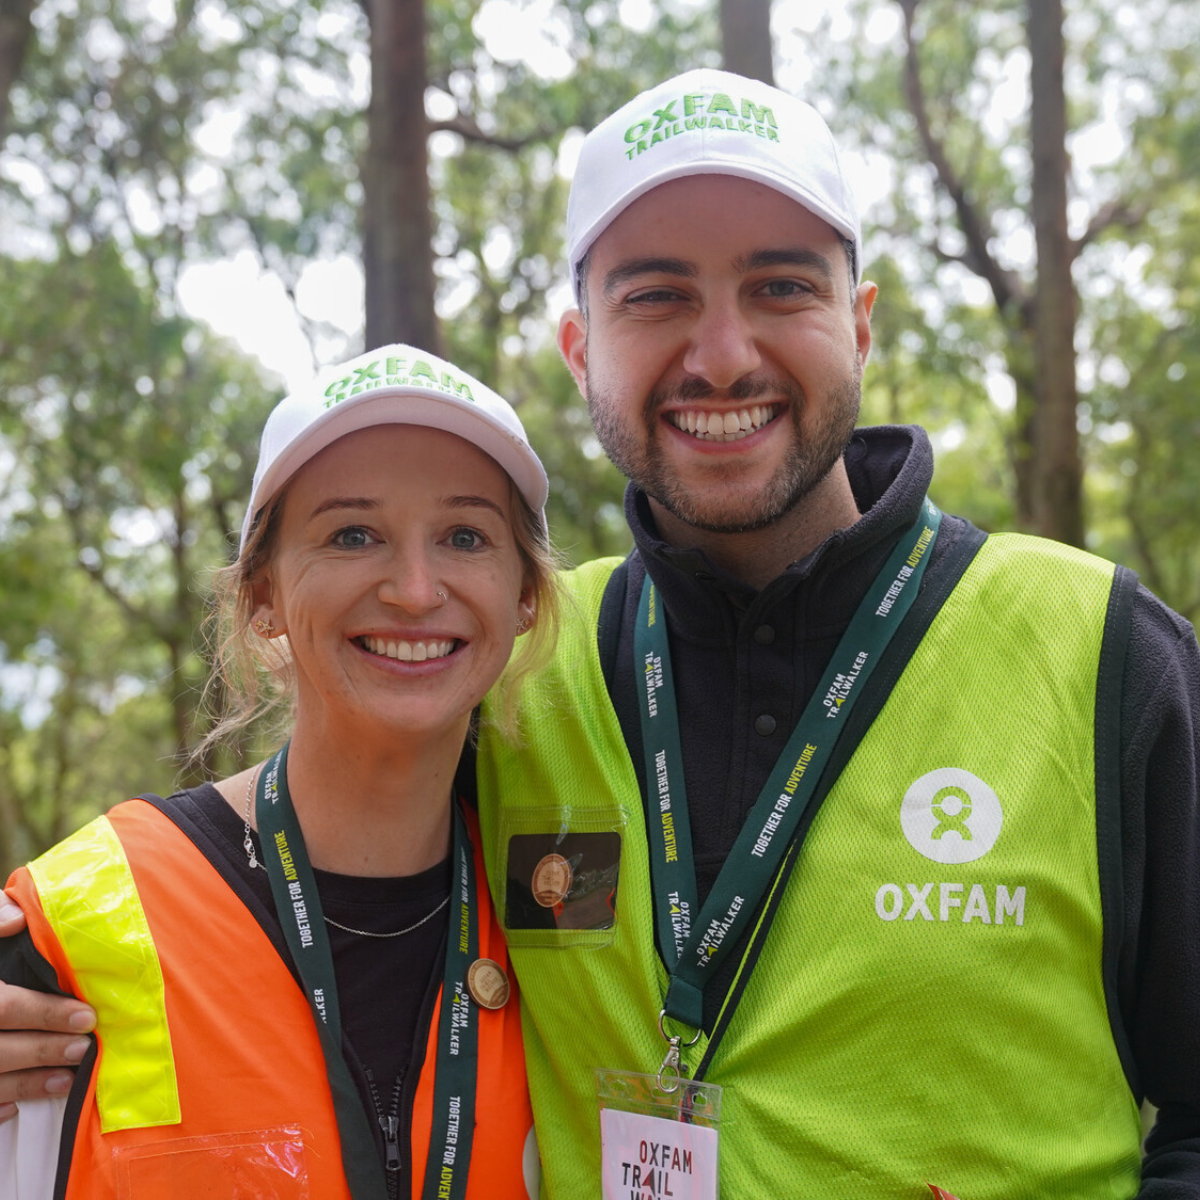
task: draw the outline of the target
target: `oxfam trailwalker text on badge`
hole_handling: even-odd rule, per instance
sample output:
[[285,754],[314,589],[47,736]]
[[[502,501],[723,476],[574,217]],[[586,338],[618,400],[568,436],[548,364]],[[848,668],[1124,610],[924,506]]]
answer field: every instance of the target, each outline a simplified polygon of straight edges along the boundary
[[717,1193],[717,1157],[718,1135],[715,1129],[606,1107],[600,1113],[603,1162],[602,1175],[604,1200],[715,1200]]

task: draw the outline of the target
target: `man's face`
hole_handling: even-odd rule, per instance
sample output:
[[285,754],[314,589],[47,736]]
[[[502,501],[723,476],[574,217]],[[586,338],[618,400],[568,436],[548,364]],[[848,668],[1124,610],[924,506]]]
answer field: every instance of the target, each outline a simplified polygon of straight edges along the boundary
[[709,174],[671,181],[640,197],[609,226],[591,248],[586,284],[588,319],[570,311],[560,326],[560,347],[585,396],[599,437],[613,463],[666,510],[692,527],[718,532],[738,532],[770,525],[830,475],[852,433],[857,416],[862,365],[870,345],[869,314],[876,289],[865,283],[854,295],[841,237],[825,222],[772,188],[743,179]]

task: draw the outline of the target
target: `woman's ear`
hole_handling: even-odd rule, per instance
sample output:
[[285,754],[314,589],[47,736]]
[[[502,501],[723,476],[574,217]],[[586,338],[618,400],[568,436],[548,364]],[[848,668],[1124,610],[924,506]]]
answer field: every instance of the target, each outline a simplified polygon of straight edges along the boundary
[[252,600],[251,626],[255,633],[264,638],[272,638],[286,632],[275,620],[277,614],[272,601],[273,591],[269,575],[264,573],[253,583],[251,588]]
[[526,584],[522,590],[518,602],[516,631],[518,636],[527,632],[535,625],[537,613],[536,592],[532,584]]

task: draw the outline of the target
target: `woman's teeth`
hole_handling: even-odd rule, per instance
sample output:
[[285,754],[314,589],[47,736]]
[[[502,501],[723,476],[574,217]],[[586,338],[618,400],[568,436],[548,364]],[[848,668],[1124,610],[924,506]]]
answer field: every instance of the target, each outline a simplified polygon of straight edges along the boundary
[[677,428],[704,440],[725,442],[740,440],[761,428],[775,417],[780,409],[774,405],[756,405],[736,411],[710,412],[691,410],[669,412],[667,417]]
[[444,657],[450,654],[456,645],[456,640],[436,641],[419,641],[391,640],[370,636],[365,636],[359,640],[367,650],[374,654],[405,662],[421,662]]

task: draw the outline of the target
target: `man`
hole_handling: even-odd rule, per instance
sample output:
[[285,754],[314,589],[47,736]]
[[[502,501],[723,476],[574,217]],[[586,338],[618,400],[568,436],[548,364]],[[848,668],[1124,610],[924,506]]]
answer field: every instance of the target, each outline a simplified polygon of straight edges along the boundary
[[[526,701],[527,746],[516,754],[484,737],[478,763],[484,844],[526,1003],[526,1044],[548,1196],[595,1197],[602,1171],[620,1195],[713,1195],[708,1155],[716,1137],[725,1196],[917,1197],[937,1187],[962,1198],[1200,1196],[1199,734],[1200,657],[1191,628],[1113,567],[1061,546],[981,532],[925,503],[933,457],[919,429],[854,430],[876,288],[862,282],[859,222],[826,127],[814,111],[774,89],[724,73],[699,70],[640,95],[588,135],[572,191],[567,233],[579,307],[564,315],[559,340],[609,454],[632,479],[625,506],[637,547],[627,563],[590,564],[570,577],[585,621],[566,632],[555,663]],[[644,1136],[637,1096],[663,1102],[675,1093],[692,1105],[670,1139]],[[1138,1102],[1144,1092],[1161,1110],[1142,1164]],[[608,905],[585,907],[600,878]]]

